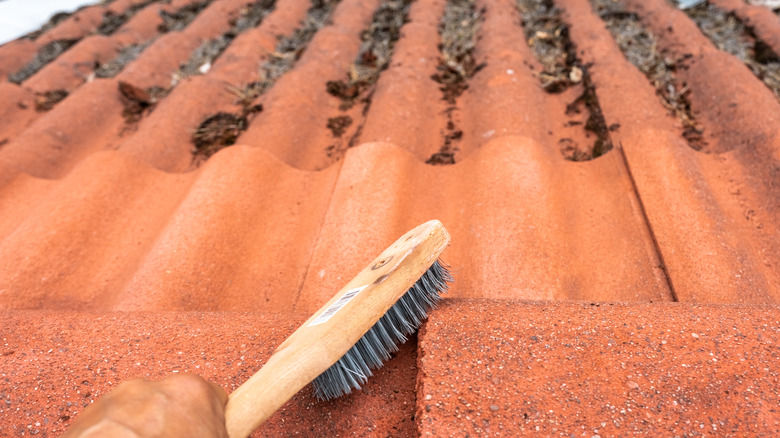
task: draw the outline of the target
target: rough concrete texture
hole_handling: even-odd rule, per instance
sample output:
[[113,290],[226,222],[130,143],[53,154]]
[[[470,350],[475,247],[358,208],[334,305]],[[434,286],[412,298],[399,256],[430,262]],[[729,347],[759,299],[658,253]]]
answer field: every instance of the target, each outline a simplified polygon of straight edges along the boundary
[[[419,0],[412,3],[393,44],[370,30],[400,19],[386,16],[388,0],[278,0],[273,4],[248,0],[117,0],[88,7],[28,38],[0,46],[0,313],[0,374],[0,434],[59,433],[82,407],[121,380],[138,375],[161,377],[173,371],[197,370],[230,389],[239,384],[295,326],[401,234],[429,219],[441,219],[454,239],[444,255],[457,277],[448,296],[455,299],[568,300],[637,303],[605,305],[453,301],[436,313],[422,341],[423,367],[418,396],[414,389],[416,350],[409,346],[357,395],[322,407],[303,392],[258,434],[372,435],[437,434],[491,433],[556,435],[695,434],[771,435],[777,432],[777,388],[774,322],[780,297],[780,101],[760,75],[778,62],[769,52],[780,53],[780,23],[770,10],[735,0],[712,0],[709,6],[732,14],[746,25],[756,64],[720,50],[689,15],[666,0],[582,0],[528,1],[522,4],[553,9],[543,26],[511,0]],[[480,16],[457,37],[480,70],[447,90],[441,77],[443,29],[460,29],[448,11],[456,3]],[[671,82],[660,84],[633,63],[596,4],[608,2],[617,17],[653,36],[649,57]],[[92,77],[96,68],[130,46],[138,51],[114,77]],[[373,72],[369,86],[334,94],[333,83],[349,83],[367,69]],[[566,73],[564,90],[544,89],[550,61]],[[599,140],[615,147],[588,162],[570,159]],[[670,110],[658,87],[682,95],[687,122]],[[252,2],[268,13],[254,28],[239,27]],[[205,123],[208,137],[231,140],[207,145],[207,156],[193,140]],[[563,49],[560,59],[545,58],[538,43]],[[688,129],[700,130],[703,148],[690,147]],[[210,40],[225,51],[204,56],[198,49]],[[214,128],[208,120],[234,120]],[[182,64],[199,65],[182,76]]]
[[713,436],[776,436],[780,431],[780,333],[780,306],[721,306],[678,304],[630,304],[575,302],[534,302],[450,299],[434,312],[420,334],[417,420],[421,436]]
[[[249,378],[268,358],[274,350],[307,317],[253,313],[180,313],[166,312],[110,313],[59,313],[31,311],[0,313],[0,436],[57,436],[69,426],[83,409],[123,380],[138,377],[158,379],[173,373],[194,372],[217,383],[229,392]],[[414,436],[414,395],[416,356],[413,339],[359,391],[329,402],[317,402],[310,386],[306,387],[257,430],[253,436]]]

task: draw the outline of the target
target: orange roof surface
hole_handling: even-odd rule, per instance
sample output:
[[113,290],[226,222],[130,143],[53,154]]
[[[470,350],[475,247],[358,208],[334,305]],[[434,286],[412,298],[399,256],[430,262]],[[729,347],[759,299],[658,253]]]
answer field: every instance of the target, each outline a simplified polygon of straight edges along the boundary
[[232,391],[260,367],[279,343],[398,236],[429,219],[440,219],[453,237],[444,257],[456,276],[444,303],[414,338],[359,392],[331,402],[316,402],[308,387],[269,420],[255,435],[461,436],[472,435],[780,435],[777,329],[780,321],[780,20],[771,9],[734,0],[713,0],[685,11],[664,0],[169,0],[116,0],[86,7],[0,49],[0,436],[53,435],[65,430],[82,409],[124,379],[196,371]]

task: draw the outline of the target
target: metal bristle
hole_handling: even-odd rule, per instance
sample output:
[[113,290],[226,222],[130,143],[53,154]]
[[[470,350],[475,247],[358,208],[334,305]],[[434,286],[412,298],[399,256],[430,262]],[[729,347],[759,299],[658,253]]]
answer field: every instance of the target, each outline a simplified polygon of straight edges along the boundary
[[348,394],[354,389],[360,389],[372,375],[372,371],[382,366],[390,357],[390,353],[397,352],[399,345],[407,341],[410,336],[414,334],[427,317],[427,313],[441,300],[440,294],[447,291],[449,282],[453,282],[453,277],[444,264],[437,260],[423,275],[376,323],[345,355],[313,381],[316,397],[320,400],[327,400]]

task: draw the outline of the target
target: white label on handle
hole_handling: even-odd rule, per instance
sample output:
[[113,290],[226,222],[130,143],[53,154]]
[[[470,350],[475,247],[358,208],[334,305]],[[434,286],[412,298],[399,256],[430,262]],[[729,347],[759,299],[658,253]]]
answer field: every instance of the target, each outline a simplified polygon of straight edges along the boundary
[[369,285],[367,285],[356,288],[350,289],[340,298],[308,325],[309,327],[321,324],[326,322],[350,301]]

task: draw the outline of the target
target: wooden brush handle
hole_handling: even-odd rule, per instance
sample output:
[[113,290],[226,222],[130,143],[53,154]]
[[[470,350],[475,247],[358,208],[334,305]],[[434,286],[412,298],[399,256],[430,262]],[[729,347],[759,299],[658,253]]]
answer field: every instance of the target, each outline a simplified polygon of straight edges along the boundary
[[450,236],[438,220],[433,220],[417,227],[403,236],[387,249],[344,287],[329,301],[279,346],[263,367],[230,395],[226,408],[226,419],[227,429],[231,438],[245,438],[295,394],[341,358],[429,268],[438,258],[449,243]]

